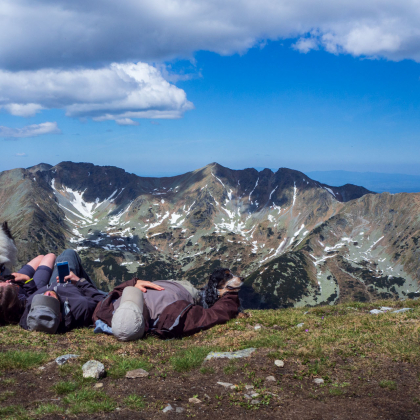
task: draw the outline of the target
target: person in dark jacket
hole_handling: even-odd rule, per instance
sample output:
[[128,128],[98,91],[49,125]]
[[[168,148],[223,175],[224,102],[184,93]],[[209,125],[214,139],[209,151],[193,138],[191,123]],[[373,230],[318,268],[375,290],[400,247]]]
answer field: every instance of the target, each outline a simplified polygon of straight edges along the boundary
[[10,273],[2,272],[0,276],[0,325],[12,323],[18,323],[22,315],[27,299],[39,289],[48,284],[56,258],[54,254],[48,254],[38,256],[26,264],[17,272]]
[[56,282],[45,286],[38,290],[27,299],[25,309],[19,323],[22,328],[34,331],[43,331],[48,333],[65,332],[78,327],[90,326],[92,322],[92,316],[97,304],[105,298],[107,295],[100,291],[88,280],[81,276],[85,274],[80,259],[75,251],[67,250],[64,258],[68,260],[71,270],[69,275],[65,277],[65,283],[58,283],[58,277],[56,277]]
[[[238,313],[240,305],[238,293],[244,279],[235,276],[227,269],[218,269],[220,279],[217,285],[217,296],[211,306],[189,282],[168,280],[164,281],[148,282],[134,278],[116,287],[96,308],[93,317],[96,327],[94,332],[105,332],[112,333],[118,339],[124,341],[139,339],[149,330],[163,338],[170,338],[190,335],[218,324],[222,324],[235,317]],[[208,281],[214,283],[214,272]],[[202,291],[208,291],[207,287]]]

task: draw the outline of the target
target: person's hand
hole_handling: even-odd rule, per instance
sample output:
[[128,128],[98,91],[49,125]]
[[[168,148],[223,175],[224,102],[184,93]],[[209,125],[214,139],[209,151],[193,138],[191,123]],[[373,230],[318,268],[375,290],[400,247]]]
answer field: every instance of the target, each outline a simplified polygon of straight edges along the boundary
[[159,291],[164,290],[164,288],[149,281],[139,280],[136,281],[135,287],[139,289],[144,293],[148,292],[146,288],[154,289]]
[[[80,279],[79,277],[75,275],[71,270],[70,273],[70,274],[64,277],[64,279],[66,282],[70,282],[69,281],[73,284],[77,283]],[[56,280],[57,278],[57,283],[59,282],[59,278],[57,275]]]
[[[30,278],[29,276],[24,274],[18,273],[13,273],[11,274],[15,277],[14,281],[17,282],[24,282],[29,280]],[[8,283],[10,283],[13,281],[11,280],[7,280]]]

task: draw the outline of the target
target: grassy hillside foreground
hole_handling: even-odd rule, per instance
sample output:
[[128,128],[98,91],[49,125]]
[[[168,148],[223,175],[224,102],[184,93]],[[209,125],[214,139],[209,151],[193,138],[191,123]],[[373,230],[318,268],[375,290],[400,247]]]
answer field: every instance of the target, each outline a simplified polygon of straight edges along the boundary
[[[0,419],[36,419],[91,418],[130,419],[190,418],[237,419],[246,417],[255,419],[286,418],[295,419],[372,418],[403,419],[420,418],[420,301],[382,301],[373,303],[352,303],[330,306],[281,310],[251,311],[251,317],[233,320],[229,323],[181,340],[162,341],[154,337],[131,343],[119,343],[109,336],[93,334],[91,329],[76,330],[61,337],[23,331],[17,325],[0,328]],[[250,347],[258,349],[249,357],[235,360],[221,359],[202,362],[211,350],[232,351]],[[108,375],[101,380],[83,379],[81,366],[91,358],[104,363]],[[408,313],[371,315],[368,310],[382,306],[412,307]],[[147,369],[149,377],[134,379],[125,378],[126,371],[139,368]],[[60,368],[54,361],[55,357],[69,353],[81,355]],[[219,385],[219,381],[237,385],[233,390]],[[284,360],[284,368],[276,367],[274,360]],[[162,413],[169,402],[175,410]],[[321,386],[314,383],[314,378],[323,378]],[[252,391],[260,395],[247,399]],[[189,402],[194,397],[201,402]],[[269,376],[274,376],[274,380],[265,380]]]

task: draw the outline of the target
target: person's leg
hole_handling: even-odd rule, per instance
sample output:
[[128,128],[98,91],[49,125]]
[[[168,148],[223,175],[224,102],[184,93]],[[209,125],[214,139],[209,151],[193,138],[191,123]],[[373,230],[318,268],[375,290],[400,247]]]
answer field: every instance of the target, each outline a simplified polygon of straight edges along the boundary
[[50,253],[44,256],[41,261],[38,268],[33,276],[33,279],[38,289],[45,286],[49,284],[49,282],[53,269],[56,258],[55,254]]
[[34,275],[41,262],[44,257],[44,255],[40,255],[35,258],[23,266],[18,272],[20,274],[26,275],[30,278],[33,278]]
[[91,280],[89,276],[82,267],[82,263],[80,258],[76,251],[68,249],[61,254],[57,257],[56,262],[54,269],[50,278],[49,284],[55,284],[57,280],[58,275],[57,262],[63,262],[67,261],[69,265],[69,269],[80,278],[83,278],[90,282],[93,286],[94,284],[92,280]]

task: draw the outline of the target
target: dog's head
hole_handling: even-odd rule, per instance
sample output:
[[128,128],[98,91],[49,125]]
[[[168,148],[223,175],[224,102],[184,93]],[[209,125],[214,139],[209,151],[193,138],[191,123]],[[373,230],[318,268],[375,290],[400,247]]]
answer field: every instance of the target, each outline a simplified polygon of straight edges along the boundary
[[229,269],[225,268],[219,268],[214,271],[210,276],[209,283],[213,283],[218,291],[219,296],[222,291],[235,290],[240,288],[243,283],[243,278],[234,275]]
[[17,254],[17,249],[14,242],[12,235],[8,226],[7,222],[3,222],[0,226],[0,275],[10,274],[10,270],[12,269],[12,266],[16,264]]
[[207,284],[202,291],[202,306],[206,308],[210,307],[216,302],[218,298],[222,296],[226,293],[230,291],[238,291],[242,284],[244,279],[240,277],[234,275],[229,269],[225,268],[218,268],[210,275],[209,280]]

